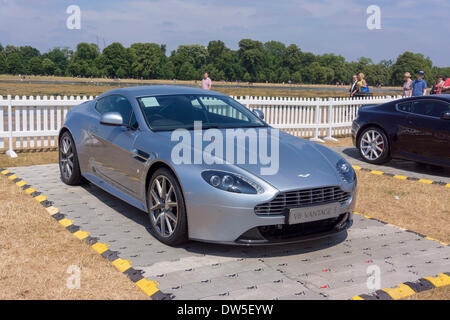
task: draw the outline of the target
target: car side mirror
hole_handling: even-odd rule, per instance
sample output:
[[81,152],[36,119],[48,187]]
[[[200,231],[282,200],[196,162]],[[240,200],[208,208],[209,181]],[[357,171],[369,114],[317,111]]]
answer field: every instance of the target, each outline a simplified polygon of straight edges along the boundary
[[441,119],[448,120],[450,120],[450,112],[448,111],[446,112],[445,112],[442,114]]
[[119,112],[107,112],[101,116],[100,123],[101,124],[111,126],[122,126],[123,124],[123,119]]
[[253,109],[253,113],[259,118],[262,120],[264,120],[264,114],[261,110],[257,109]]

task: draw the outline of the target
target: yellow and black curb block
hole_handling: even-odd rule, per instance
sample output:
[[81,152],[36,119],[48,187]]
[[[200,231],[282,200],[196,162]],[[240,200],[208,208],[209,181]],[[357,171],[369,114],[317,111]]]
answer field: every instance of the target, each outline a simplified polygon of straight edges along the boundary
[[391,177],[396,179],[403,180],[416,181],[421,183],[428,184],[443,186],[449,188],[450,188],[450,183],[448,183],[441,181],[435,181],[427,179],[422,179],[415,177],[408,177],[406,176],[389,173],[377,170],[374,170],[355,165],[351,165],[355,171],[365,171],[376,175],[385,176]]
[[[352,297],[352,300],[395,300],[402,299],[420,292],[444,286],[450,285],[450,272],[440,274],[435,277],[427,277],[421,278],[413,282],[407,282],[399,284],[396,288],[386,288],[378,290],[371,294],[364,294]],[[414,231],[403,228],[369,216],[355,211],[354,213],[362,216],[367,219],[376,221],[386,225],[390,225],[398,229],[411,233],[428,240],[436,242],[444,246],[448,246],[449,244]]]
[[72,220],[67,219],[65,215],[57,208],[53,206],[53,202],[49,201],[46,196],[43,195],[12,172],[6,169],[0,169],[0,173],[5,176],[41,204],[46,209],[47,213],[53,217],[58,223],[80,240],[85,241],[90,247],[107,260],[118,270],[124,274],[144,292],[148,296],[154,300],[167,300],[172,299],[172,295],[163,293],[158,288],[159,282],[148,280],[142,276],[142,270],[134,269],[131,264],[131,261],[122,259],[118,256],[118,252],[116,251],[109,250],[109,245],[98,241],[98,238],[90,236],[89,232],[81,230],[79,226],[75,225]]
[[420,292],[436,288],[445,286],[450,285],[450,272],[445,273],[441,273],[435,277],[427,277],[421,278],[413,282],[407,282],[399,284],[396,288],[386,288],[378,290],[371,294],[364,294],[357,296],[352,297],[352,300],[396,300],[408,297]]

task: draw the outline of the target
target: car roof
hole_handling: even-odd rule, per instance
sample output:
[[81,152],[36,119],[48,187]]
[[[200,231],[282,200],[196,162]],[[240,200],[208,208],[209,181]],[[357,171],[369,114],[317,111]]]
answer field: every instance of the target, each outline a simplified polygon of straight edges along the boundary
[[450,94],[441,94],[437,95],[428,95],[412,97],[403,98],[396,100],[388,102],[388,103],[392,103],[392,102],[396,103],[400,103],[404,102],[420,100],[427,100],[431,99],[449,101],[450,103]]
[[146,86],[124,87],[125,88],[114,89],[106,92],[98,97],[101,98],[108,95],[115,94],[121,94],[128,97],[157,96],[160,95],[173,95],[186,94],[221,95],[223,96],[224,94],[214,91],[195,88],[190,87],[186,86],[172,85],[148,85]]

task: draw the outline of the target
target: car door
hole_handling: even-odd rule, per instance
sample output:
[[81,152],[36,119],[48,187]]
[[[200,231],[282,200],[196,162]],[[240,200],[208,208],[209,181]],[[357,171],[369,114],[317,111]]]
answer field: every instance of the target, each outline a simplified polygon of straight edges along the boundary
[[407,115],[407,124],[409,140],[408,150],[419,160],[427,160],[438,163],[443,162],[450,163],[450,120],[440,119],[444,112],[450,111],[450,107],[449,103],[435,99],[422,99],[411,102],[411,112]]
[[[114,94],[103,98],[98,101],[95,107],[99,114],[99,120],[98,125],[92,134],[96,141],[92,144],[91,151],[91,161],[94,173],[97,177],[123,192],[134,198],[139,200],[141,196],[140,178],[143,171],[144,166],[142,162],[136,160],[134,149],[136,139],[140,133],[139,127],[132,107],[127,98],[121,95]],[[121,114],[124,124],[123,126],[112,126],[100,124],[100,119],[101,115],[108,112],[117,112]]]
[[412,111],[412,101],[407,101],[396,105],[396,112],[397,114],[393,122],[396,126],[396,130],[395,139],[393,142],[395,144],[394,148],[395,153],[401,155],[405,156],[409,156],[413,152],[413,148],[415,137],[416,130],[411,127],[408,121],[408,119]]

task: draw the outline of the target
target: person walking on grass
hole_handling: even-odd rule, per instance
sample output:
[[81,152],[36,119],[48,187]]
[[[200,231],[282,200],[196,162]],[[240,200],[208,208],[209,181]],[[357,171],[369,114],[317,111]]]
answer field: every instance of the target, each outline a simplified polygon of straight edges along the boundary
[[424,71],[419,71],[417,75],[417,79],[415,80],[414,81],[412,86],[413,88],[412,96],[416,97],[418,96],[422,96],[426,94],[427,84],[425,80],[424,79]]
[[350,97],[353,97],[358,90],[358,85],[357,87],[358,79],[357,74],[353,75],[352,82],[351,86],[349,90],[350,94]]
[[413,81],[411,80],[411,76],[409,72],[405,72],[404,77],[405,83],[404,81],[403,88],[403,97],[411,97],[412,95],[412,87]]
[[209,77],[207,71],[206,73],[205,71],[204,76],[202,80],[202,89],[209,90],[211,89],[212,83],[211,79]]

